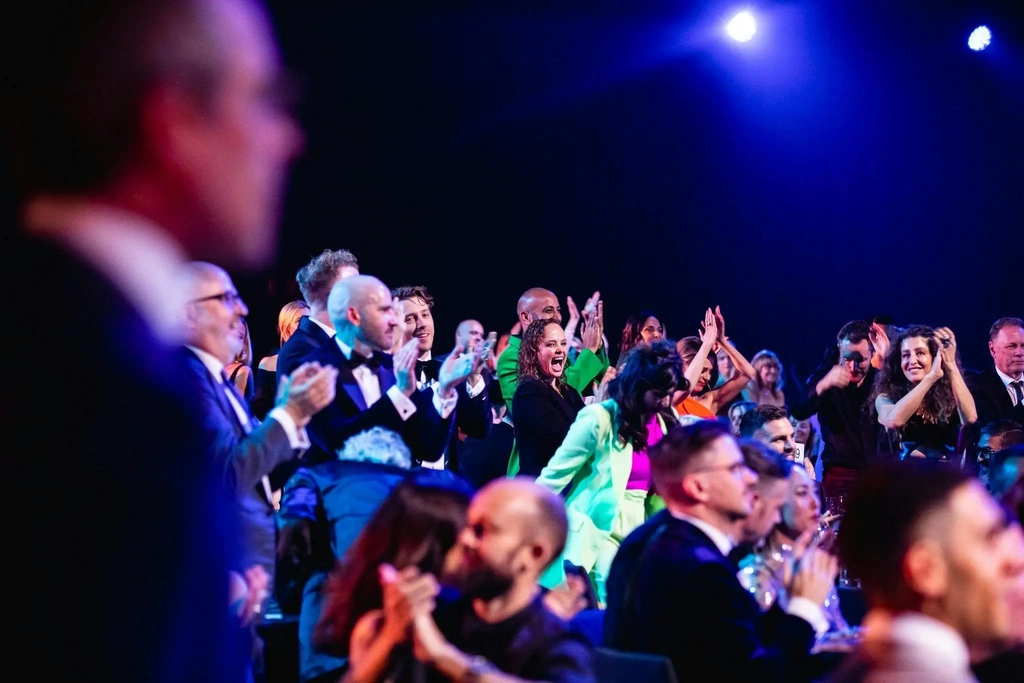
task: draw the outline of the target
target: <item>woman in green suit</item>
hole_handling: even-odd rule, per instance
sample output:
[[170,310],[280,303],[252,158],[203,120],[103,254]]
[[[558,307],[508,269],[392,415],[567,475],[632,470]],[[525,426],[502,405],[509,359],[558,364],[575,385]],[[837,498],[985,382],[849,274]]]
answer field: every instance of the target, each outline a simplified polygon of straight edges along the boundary
[[672,343],[658,341],[653,343],[641,343],[629,350],[619,373],[608,385],[608,399],[585,407],[578,415],[564,440],[538,478],[537,483],[565,496],[569,526],[566,550],[542,578],[541,584],[552,589],[565,581],[563,559],[589,572],[601,603],[605,602],[605,582],[612,559],[623,538],[645,521],[651,483],[647,446],[656,442],[677,419],[670,405],[674,392],[686,388],[681,359]]

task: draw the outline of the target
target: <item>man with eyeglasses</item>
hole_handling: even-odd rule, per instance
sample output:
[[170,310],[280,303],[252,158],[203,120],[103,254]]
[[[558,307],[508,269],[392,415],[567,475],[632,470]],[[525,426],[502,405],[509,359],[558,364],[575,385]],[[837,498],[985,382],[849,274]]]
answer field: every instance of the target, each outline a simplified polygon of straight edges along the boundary
[[[1,131],[21,223],[0,254],[7,310],[25,309],[19,323],[29,332],[31,356],[44,362],[12,363],[5,374],[3,444],[30,443],[31,457],[11,458],[9,476],[34,485],[8,487],[4,500],[12,509],[46,511],[11,525],[8,542],[31,556],[32,562],[12,563],[8,580],[17,587],[6,615],[15,623],[46,624],[46,643],[62,643],[57,657],[33,629],[24,629],[8,645],[13,658],[61,679],[83,676],[108,681],[235,680],[244,664],[234,646],[237,620],[228,618],[228,571],[234,568],[234,521],[212,480],[211,459],[203,442],[201,422],[178,354],[181,303],[175,286],[177,270],[188,259],[212,260],[237,269],[264,268],[273,260],[277,244],[278,212],[287,166],[303,145],[300,131],[280,100],[282,68],[266,11],[251,0],[106,0],[81,4],[38,0],[19,15],[19,66],[5,76]],[[46,305],[24,307],[24,291]]]
[[619,650],[663,655],[671,659],[680,678],[692,681],[752,680],[761,681],[800,680],[817,633],[826,631],[828,623],[820,609],[837,575],[836,559],[817,549],[809,550],[802,560],[786,610],[776,606],[763,615],[755,599],[739,584],[736,565],[728,559],[738,523],[750,514],[757,475],[745,465],[743,454],[727,425],[706,421],[674,428],[648,452],[655,489],[664,499],[667,507],[625,539],[613,563],[609,580],[604,645]]
[[259,564],[272,578],[274,573],[275,544],[274,515],[278,503],[267,476],[277,465],[301,456],[310,444],[305,429],[311,418],[334,399],[337,369],[313,363],[300,366],[283,383],[277,403],[262,424],[253,418],[243,398],[226,376],[223,368],[238,354],[244,339],[243,317],[249,312],[224,269],[208,263],[194,262],[186,265],[182,274],[182,287],[188,302],[184,308],[186,346],[182,355],[193,379],[204,420],[204,435],[213,450],[214,463],[238,511],[241,528],[241,566],[246,568]]
[[1007,419],[994,421],[984,426],[981,430],[977,446],[977,458],[978,478],[984,484],[988,484],[990,476],[993,456],[1000,451],[1024,444],[1024,428],[1018,423]]

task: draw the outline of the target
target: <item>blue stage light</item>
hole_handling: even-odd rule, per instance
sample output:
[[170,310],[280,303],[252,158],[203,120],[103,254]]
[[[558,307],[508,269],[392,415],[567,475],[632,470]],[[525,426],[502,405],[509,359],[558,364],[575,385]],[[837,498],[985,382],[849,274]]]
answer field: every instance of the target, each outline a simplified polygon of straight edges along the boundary
[[739,42],[747,42],[753,38],[756,33],[756,23],[751,13],[744,11],[737,14],[734,18],[730,20],[726,27],[727,34],[733,39]]
[[976,28],[970,35],[968,39],[968,45],[971,50],[978,51],[982,51],[990,45],[992,38],[992,34],[988,27],[983,25]]

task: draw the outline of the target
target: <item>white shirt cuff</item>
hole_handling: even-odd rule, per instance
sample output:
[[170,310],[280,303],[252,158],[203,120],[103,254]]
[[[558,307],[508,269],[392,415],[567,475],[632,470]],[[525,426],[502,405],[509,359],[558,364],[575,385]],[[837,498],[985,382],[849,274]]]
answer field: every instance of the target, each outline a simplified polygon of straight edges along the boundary
[[467,385],[467,392],[470,399],[474,398],[483,392],[486,387],[486,383],[481,375],[480,380],[476,384],[472,386]]
[[307,432],[304,428],[298,428],[292,416],[282,407],[277,407],[272,409],[268,415],[268,419],[274,419],[281,425],[288,437],[290,445],[294,449],[304,451],[310,448],[310,443]]
[[452,413],[457,405],[458,397],[457,391],[452,390],[452,395],[446,399],[442,399],[438,393],[440,388],[436,386],[433,396],[433,405],[442,419],[447,419]]
[[822,607],[803,597],[791,597],[785,610],[788,614],[799,617],[809,623],[819,637],[828,631],[829,624],[824,614]]
[[417,410],[415,403],[400,390],[396,384],[387,391],[387,395],[398,412],[401,419],[406,422]]

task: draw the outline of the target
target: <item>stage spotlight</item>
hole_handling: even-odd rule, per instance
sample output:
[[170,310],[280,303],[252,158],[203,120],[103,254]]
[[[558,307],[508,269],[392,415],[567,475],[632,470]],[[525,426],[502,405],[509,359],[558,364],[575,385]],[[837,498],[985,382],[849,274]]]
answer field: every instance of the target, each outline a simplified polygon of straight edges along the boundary
[[750,12],[744,11],[737,14],[734,18],[730,20],[726,27],[727,34],[733,39],[739,42],[746,42],[752,39],[756,32],[756,22]]
[[991,32],[988,27],[983,25],[973,30],[968,39],[968,45],[971,50],[978,51],[982,51],[990,45],[992,37]]

